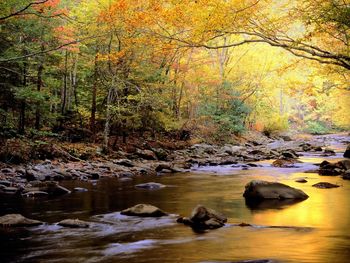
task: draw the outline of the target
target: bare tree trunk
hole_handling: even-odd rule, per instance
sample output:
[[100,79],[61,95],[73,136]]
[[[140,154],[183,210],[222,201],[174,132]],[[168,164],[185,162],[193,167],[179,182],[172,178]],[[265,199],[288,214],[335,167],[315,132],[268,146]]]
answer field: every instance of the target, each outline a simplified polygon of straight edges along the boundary
[[[25,99],[22,99],[20,105],[20,110],[18,127],[18,131],[20,134],[24,134],[25,132],[25,120],[26,120],[25,116],[26,108],[26,104]],[[23,64],[23,74],[22,85],[24,89],[27,85],[27,70],[28,64],[26,59]],[[24,53],[26,54],[27,52],[25,51]]]
[[284,113],[284,105],[283,98],[284,94],[283,91],[283,87],[281,87],[280,90],[280,115],[281,117]]
[[114,93],[114,83],[112,83],[112,87],[108,90],[107,100],[106,107],[106,118],[103,136],[103,151],[104,153],[108,153],[109,151],[109,138],[110,128],[111,114],[110,107],[113,101]]
[[63,86],[61,100],[61,114],[64,115],[66,111],[67,99],[67,87],[68,63],[68,51],[65,51],[65,69],[63,77]]
[[96,109],[97,111],[96,102],[97,91],[98,77],[97,58],[97,53],[96,51],[94,66],[94,82],[92,88],[92,98],[91,109],[90,124],[90,128],[93,134],[94,136],[96,132],[95,122],[96,120]]
[[[40,92],[41,92],[42,84],[42,75],[44,67],[44,59],[42,55],[39,59],[39,62],[37,76],[37,91]],[[35,125],[35,129],[39,130],[40,128],[41,115],[40,110],[40,103],[38,102],[36,106],[36,112]],[[41,48],[42,52],[43,51],[45,47],[42,43]]]

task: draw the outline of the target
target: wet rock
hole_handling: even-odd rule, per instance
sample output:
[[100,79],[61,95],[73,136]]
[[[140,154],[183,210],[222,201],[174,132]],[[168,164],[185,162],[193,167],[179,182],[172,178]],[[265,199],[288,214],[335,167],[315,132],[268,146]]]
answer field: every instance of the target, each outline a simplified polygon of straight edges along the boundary
[[295,182],[302,183],[307,183],[308,181],[306,179],[302,178],[298,179],[296,179]]
[[22,196],[29,197],[43,197],[48,196],[48,193],[47,192],[39,191],[31,191],[29,192],[25,192],[27,193],[22,194]]
[[243,223],[238,224],[238,226],[243,227],[248,227],[253,226],[251,224],[242,222]]
[[7,194],[16,194],[20,192],[20,189],[16,187],[5,187],[1,189],[1,191]]
[[167,213],[166,213],[160,209],[152,205],[146,204],[139,204],[127,209],[126,209],[122,211],[121,212],[122,215],[132,216],[149,217],[159,217],[167,215]]
[[258,259],[254,260],[250,260],[238,261],[236,261],[230,263],[278,263],[274,260],[268,259]]
[[158,160],[162,160],[163,161],[167,160],[168,154],[169,153],[165,150],[161,148],[152,148],[152,150],[155,154]]
[[75,228],[88,228],[90,226],[89,223],[78,219],[66,219],[57,223],[57,225],[64,227]]
[[122,160],[117,160],[113,161],[113,163],[127,167],[133,167],[135,166],[133,162],[127,159],[120,159]]
[[35,226],[43,224],[43,222],[36,220],[29,219],[19,214],[6,214],[8,215],[1,216],[0,219],[0,226],[7,227],[24,227]]
[[31,182],[31,186],[24,189],[24,193],[35,191],[39,191],[46,192],[50,195],[56,196],[61,195],[67,194],[71,193],[71,191],[59,185],[55,182],[43,182],[33,181],[35,182]]
[[136,155],[137,155],[141,158],[148,160],[157,160],[157,156],[156,155],[153,151],[149,150],[145,150],[137,149],[136,151]]
[[318,170],[319,175],[323,175],[334,176],[342,174],[344,168],[342,164],[338,162],[339,163],[331,163],[327,161],[323,161],[320,165],[320,167],[319,172]]
[[239,163],[234,159],[232,158],[228,159],[225,159],[220,161],[219,164],[222,165],[230,165]]
[[11,185],[12,183],[10,181],[4,180],[0,180],[0,185],[2,185],[6,187],[12,186]]
[[250,182],[245,186],[245,191],[243,195],[246,199],[258,199],[256,200],[263,199],[299,199],[303,200],[308,198],[308,195],[303,192],[303,191],[278,182],[271,182],[258,180],[254,180]]
[[350,158],[350,144],[349,144],[346,149],[346,150],[343,155],[345,158]]
[[5,173],[13,173],[13,170],[10,168],[4,168],[0,170],[2,171],[0,172]]
[[165,185],[158,183],[152,182],[148,182],[150,183],[146,183],[135,185],[136,188],[139,188],[153,190],[160,189],[166,187]]
[[225,222],[227,222],[227,218],[214,210],[205,207],[201,205],[198,205],[198,206],[194,208],[191,214],[190,218],[185,217],[181,218],[178,219],[177,222],[182,223],[186,225],[188,225],[195,229],[201,230],[210,229],[214,229],[219,228],[225,225]]
[[322,155],[325,156],[332,156],[336,155],[335,151],[329,148],[325,148]]
[[350,180],[350,169],[348,170],[343,174],[342,178],[346,180]]
[[285,168],[291,168],[295,167],[295,164],[300,162],[294,159],[286,158],[282,158],[280,159],[275,160],[272,164],[272,166],[276,167]]
[[281,155],[285,158],[290,159],[297,159],[299,156],[295,151],[290,149],[291,150],[286,150],[282,152],[281,151]]
[[349,160],[345,159],[347,160],[342,160],[337,163],[337,165],[341,166],[344,170],[349,170],[350,168],[350,160]]
[[72,190],[75,192],[87,192],[88,190],[88,189],[80,187],[76,187]]
[[339,185],[331,184],[333,183],[324,182],[321,182],[317,183],[311,186],[322,189],[336,188],[340,186]]

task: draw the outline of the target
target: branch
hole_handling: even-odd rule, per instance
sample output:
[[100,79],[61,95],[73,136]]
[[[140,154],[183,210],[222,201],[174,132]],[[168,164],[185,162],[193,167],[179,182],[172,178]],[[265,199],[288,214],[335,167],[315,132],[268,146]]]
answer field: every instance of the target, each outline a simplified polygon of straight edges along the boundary
[[29,8],[34,5],[37,5],[45,3],[50,0],[43,0],[36,2],[32,2],[30,3],[26,6],[19,10],[15,11],[15,12],[3,17],[0,17],[0,21],[2,21],[12,17],[15,16],[19,15]]
[[44,54],[61,49],[61,48],[75,44],[91,39],[102,37],[107,35],[110,33],[106,33],[106,34],[95,36],[91,36],[76,40],[60,45],[59,46],[44,50],[21,56],[9,58],[7,59],[0,59],[0,63],[9,62],[17,60],[26,59],[24,58],[34,57],[38,55]]

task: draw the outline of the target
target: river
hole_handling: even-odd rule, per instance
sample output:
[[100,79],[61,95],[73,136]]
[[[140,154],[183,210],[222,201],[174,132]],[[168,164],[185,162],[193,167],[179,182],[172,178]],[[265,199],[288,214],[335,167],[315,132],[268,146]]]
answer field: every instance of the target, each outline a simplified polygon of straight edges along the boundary
[[[184,174],[150,177],[150,176],[119,180],[115,178],[103,178],[95,182],[68,181],[61,184],[70,189],[78,186],[87,188],[88,192],[74,192],[62,197],[49,199],[43,198],[35,199],[1,195],[0,214],[13,213],[20,213],[27,217],[44,221],[49,223],[38,227],[0,230],[0,262],[169,262],[221,262],[260,259],[272,259],[278,262],[333,263],[344,263],[350,260],[350,182],[338,176],[326,176],[322,177],[315,173],[304,173],[304,171],[317,168],[314,164],[326,160],[334,161],[340,159],[345,148],[336,137],[317,137],[317,139],[324,140],[338,153],[334,157],[321,157],[315,153],[305,153],[300,159],[303,163],[298,164],[296,168],[272,168],[269,161],[257,162],[262,167],[253,167],[247,170],[227,166],[198,168],[189,173]],[[275,203],[247,204],[242,196],[245,184],[253,179],[278,181],[303,190],[310,196],[307,200],[296,203]],[[225,214],[229,220],[225,227],[203,233],[194,232],[191,228],[175,222],[178,215],[188,216],[198,203]],[[169,212],[170,216],[159,218],[140,218],[121,216],[118,211],[139,203],[149,203]],[[92,222],[91,227],[87,229],[67,229],[53,224],[65,218],[77,218]],[[145,182],[158,182],[168,186],[154,191],[134,188],[135,184]],[[320,181],[338,184],[342,187],[331,189],[318,189],[311,186]],[[251,224],[254,227],[241,227],[234,225],[243,222]],[[302,176],[309,182],[302,184],[294,181]]]

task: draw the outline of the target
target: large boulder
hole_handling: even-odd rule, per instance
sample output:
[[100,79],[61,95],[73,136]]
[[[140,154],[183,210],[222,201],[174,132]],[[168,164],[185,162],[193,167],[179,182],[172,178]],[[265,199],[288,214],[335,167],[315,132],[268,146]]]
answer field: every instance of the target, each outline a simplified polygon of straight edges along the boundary
[[190,218],[183,217],[178,219],[177,222],[182,223],[183,223],[190,226],[195,229],[199,229],[203,230],[208,229],[214,229],[219,228],[225,225],[225,222],[227,222],[227,218],[223,215],[219,213],[212,209],[207,208],[201,205],[197,205],[193,210]]
[[167,213],[166,213],[160,209],[152,205],[146,204],[139,204],[121,211],[121,214],[124,215],[131,216],[150,217],[159,217],[167,215]]
[[89,223],[78,219],[66,219],[57,223],[59,226],[73,228],[87,228],[89,227]]
[[0,226],[7,227],[5,226],[12,227],[22,227],[37,226],[43,224],[43,222],[37,220],[29,219],[25,217],[20,214],[6,214],[8,215],[1,216],[0,219]]
[[250,182],[245,186],[245,191],[243,195],[246,199],[255,199],[259,200],[264,199],[299,199],[304,200],[308,198],[308,195],[303,192],[303,191],[278,182],[271,182],[259,180],[254,180]]
[[342,161],[335,163],[331,163],[327,161],[323,161],[320,165],[320,168],[318,172],[320,176],[321,175],[334,176],[342,174],[345,170],[346,169],[345,166],[348,165],[346,162],[342,163]]
[[346,151],[345,151],[343,156],[346,158],[350,158],[350,144],[349,144],[346,149]]

